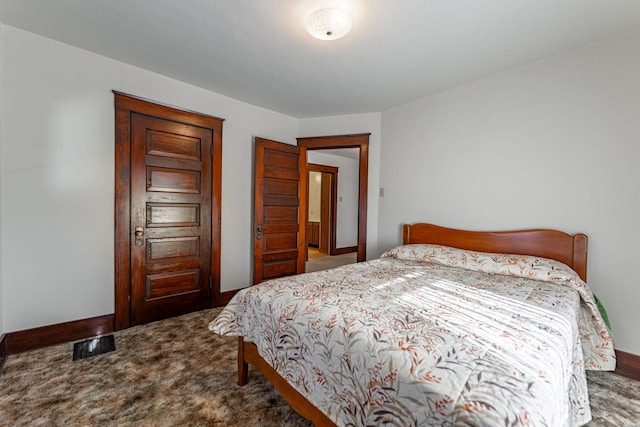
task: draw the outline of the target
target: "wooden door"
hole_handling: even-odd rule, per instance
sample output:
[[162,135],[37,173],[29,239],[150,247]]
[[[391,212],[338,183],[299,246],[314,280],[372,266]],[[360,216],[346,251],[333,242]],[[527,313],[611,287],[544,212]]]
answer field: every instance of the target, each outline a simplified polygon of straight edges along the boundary
[[321,203],[319,242],[319,251],[330,254],[331,231],[332,227],[331,208],[332,208],[331,203],[332,196],[331,191],[331,174],[322,171],[321,176]]
[[116,330],[210,307],[213,303],[214,286],[219,292],[221,120],[151,103],[116,93]]
[[254,230],[254,270],[253,283],[257,284],[269,279],[302,273],[305,271],[306,246],[305,241],[307,182],[306,159],[306,149],[261,138],[255,138]]
[[132,271],[132,285],[131,310],[132,324],[139,324],[201,309],[207,307],[210,299],[209,281],[211,274],[211,155],[212,135],[211,130],[157,118],[134,114],[132,118],[132,187],[131,226],[134,231],[134,241],[131,247]]
[[[320,251],[328,253],[330,255],[336,255],[337,219],[337,207],[338,201],[337,197],[338,175],[339,169],[333,166],[329,166],[312,163],[308,163],[307,167],[309,171],[320,172],[321,176],[320,195],[320,229],[315,245],[318,246]],[[319,236],[322,229],[322,237]]]

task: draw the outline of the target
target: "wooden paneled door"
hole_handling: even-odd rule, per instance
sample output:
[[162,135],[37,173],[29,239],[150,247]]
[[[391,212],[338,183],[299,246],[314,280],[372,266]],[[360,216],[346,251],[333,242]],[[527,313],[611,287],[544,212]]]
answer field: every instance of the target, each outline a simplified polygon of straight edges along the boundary
[[327,173],[322,173],[321,178],[321,201],[319,246],[319,250],[324,253],[331,254],[331,232],[334,219],[331,214],[332,206],[332,187],[331,183],[332,179],[332,175]]
[[[145,323],[209,307],[213,305],[214,277],[219,277],[220,189],[220,170],[221,120],[150,103],[116,93],[117,139],[127,140],[129,168],[119,165],[120,179],[128,182],[129,205],[126,214],[117,219],[116,254],[116,270],[121,263],[129,265],[128,272],[118,270],[116,286],[116,300],[128,296],[128,326]],[[124,307],[118,306],[115,314],[126,311]],[[125,196],[120,188],[119,201]],[[125,220],[127,231],[126,238],[123,231]],[[125,319],[116,319],[122,327]],[[218,293],[220,283],[216,280]]]
[[292,145],[255,137],[254,235],[254,268],[253,283],[257,284],[266,280],[305,272],[306,244],[306,209],[307,187],[306,150]]

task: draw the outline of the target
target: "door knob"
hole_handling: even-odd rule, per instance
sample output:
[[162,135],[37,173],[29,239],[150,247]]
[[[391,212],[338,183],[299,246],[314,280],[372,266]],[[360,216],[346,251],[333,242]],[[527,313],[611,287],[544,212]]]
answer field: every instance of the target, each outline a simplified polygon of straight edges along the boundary
[[142,226],[138,226],[136,227],[135,228],[135,246],[143,246],[144,242],[144,229]]

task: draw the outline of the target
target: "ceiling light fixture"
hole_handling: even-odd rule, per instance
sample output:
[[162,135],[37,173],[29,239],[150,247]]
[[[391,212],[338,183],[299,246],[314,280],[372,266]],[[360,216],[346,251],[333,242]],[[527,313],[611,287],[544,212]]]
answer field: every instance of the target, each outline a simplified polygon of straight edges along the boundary
[[348,34],[352,27],[352,20],[350,15],[340,9],[327,7],[317,10],[309,15],[306,21],[306,30],[314,37],[321,40],[336,40]]

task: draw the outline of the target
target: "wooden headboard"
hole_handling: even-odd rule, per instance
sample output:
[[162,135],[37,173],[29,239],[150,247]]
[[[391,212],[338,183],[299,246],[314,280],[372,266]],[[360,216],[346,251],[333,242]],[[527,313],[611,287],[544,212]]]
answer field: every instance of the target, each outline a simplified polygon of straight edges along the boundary
[[585,282],[587,274],[587,251],[588,239],[585,234],[579,234],[571,235],[557,230],[543,229],[490,232],[471,231],[452,229],[424,223],[404,224],[403,229],[403,244],[429,243],[476,251],[499,253],[507,253],[537,256],[556,260],[570,266]]

